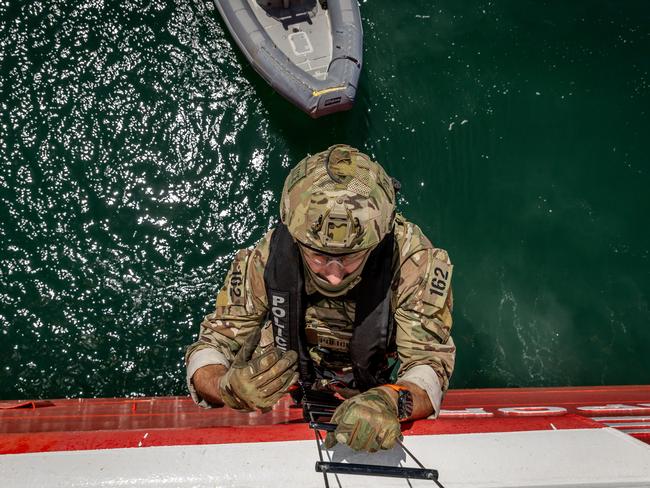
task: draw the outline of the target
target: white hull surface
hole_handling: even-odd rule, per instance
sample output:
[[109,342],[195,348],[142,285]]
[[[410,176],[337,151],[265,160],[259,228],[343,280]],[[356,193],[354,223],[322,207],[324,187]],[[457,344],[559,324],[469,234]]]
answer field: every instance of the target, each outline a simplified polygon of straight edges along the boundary
[[[270,413],[240,413],[227,408],[203,410],[186,397],[135,398],[0,402],[0,488],[89,487],[208,487],[213,488],[326,487],[323,475],[315,470],[319,455],[314,432],[304,421],[302,409],[294,407],[288,397],[280,401]],[[650,488],[650,385],[633,386],[464,390],[447,391],[439,418],[403,424],[404,446],[428,469],[437,470],[439,484],[445,488],[640,487]],[[414,461],[400,445],[390,451],[371,454],[355,453],[343,445],[323,453],[325,462],[416,468]],[[332,474],[327,475],[330,488],[436,486],[433,480],[428,481]]]
[[[314,470],[317,453],[315,441],[272,442],[175,446],[36,453],[0,456],[1,485],[6,488],[47,487],[220,487],[227,488],[324,487],[323,476]],[[440,483],[446,488],[567,487],[650,487],[650,446],[611,428],[588,429],[474,434],[406,436],[405,445],[425,466],[438,469]],[[414,467],[401,447],[375,454],[357,454],[342,445],[328,452],[334,461]],[[330,485],[346,488],[375,487],[408,487],[409,483],[402,479],[341,475],[329,475]],[[431,481],[410,480],[410,487],[435,486]]]

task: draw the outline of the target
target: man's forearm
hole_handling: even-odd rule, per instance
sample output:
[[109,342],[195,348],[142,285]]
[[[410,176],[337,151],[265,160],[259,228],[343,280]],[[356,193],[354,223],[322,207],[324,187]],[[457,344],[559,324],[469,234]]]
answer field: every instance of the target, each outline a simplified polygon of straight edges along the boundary
[[[199,396],[214,407],[223,406],[224,403],[221,397],[219,385],[221,379],[227,371],[225,365],[209,365],[198,369],[192,377],[192,383]],[[413,400],[413,411],[407,420],[415,420],[428,417],[434,412],[432,404],[426,391],[413,383],[401,380],[399,384],[407,388],[411,393]],[[397,405],[398,397],[398,393],[393,389],[385,387],[384,390],[386,390]]]
[[221,378],[225,375],[227,369],[224,365],[218,364],[204,366],[198,369],[193,375],[191,381],[198,395],[213,407],[223,406],[224,404],[220,394],[220,390],[219,386]]

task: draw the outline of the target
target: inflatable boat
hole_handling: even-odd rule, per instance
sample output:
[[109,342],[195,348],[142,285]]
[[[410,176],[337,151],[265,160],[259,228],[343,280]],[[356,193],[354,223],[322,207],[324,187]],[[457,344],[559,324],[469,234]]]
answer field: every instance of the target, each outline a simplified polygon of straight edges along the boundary
[[252,66],[277,92],[314,118],[332,113],[350,109],[354,103],[362,62],[362,31],[360,14],[357,0],[215,0],[217,8],[233,38]]
[[342,445],[326,451],[314,430],[322,427],[305,422],[303,409],[295,407],[287,397],[269,413],[239,413],[226,408],[203,410],[186,397],[57,400],[0,402],[0,470],[2,487],[101,487],[134,486],[159,487],[369,487],[441,486],[445,488],[548,487],[650,487],[650,386],[623,386],[619,387],[453,390],[447,393],[439,419],[403,424],[404,441],[393,450],[369,454],[357,453]]

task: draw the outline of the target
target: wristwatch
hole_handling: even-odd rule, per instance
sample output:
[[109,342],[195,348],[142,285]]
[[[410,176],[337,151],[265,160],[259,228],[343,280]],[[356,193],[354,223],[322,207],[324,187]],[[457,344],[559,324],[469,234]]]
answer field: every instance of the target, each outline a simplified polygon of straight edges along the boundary
[[382,386],[388,387],[392,389],[398,393],[398,399],[397,403],[398,415],[399,420],[402,421],[406,420],[410,418],[413,410],[413,399],[412,394],[409,389],[401,385],[395,384],[386,384]]

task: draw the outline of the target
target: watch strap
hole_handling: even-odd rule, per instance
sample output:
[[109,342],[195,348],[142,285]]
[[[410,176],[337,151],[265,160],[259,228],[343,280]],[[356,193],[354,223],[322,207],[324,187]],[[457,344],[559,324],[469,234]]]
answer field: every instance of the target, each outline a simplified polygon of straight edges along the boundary
[[412,414],[413,408],[413,398],[412,394],[408,388],[404,386],[397,384],[386,384],[382,385],[392,389],[398,393],[397,407],[398,413],[398,417],[400,421],[408,420]]

